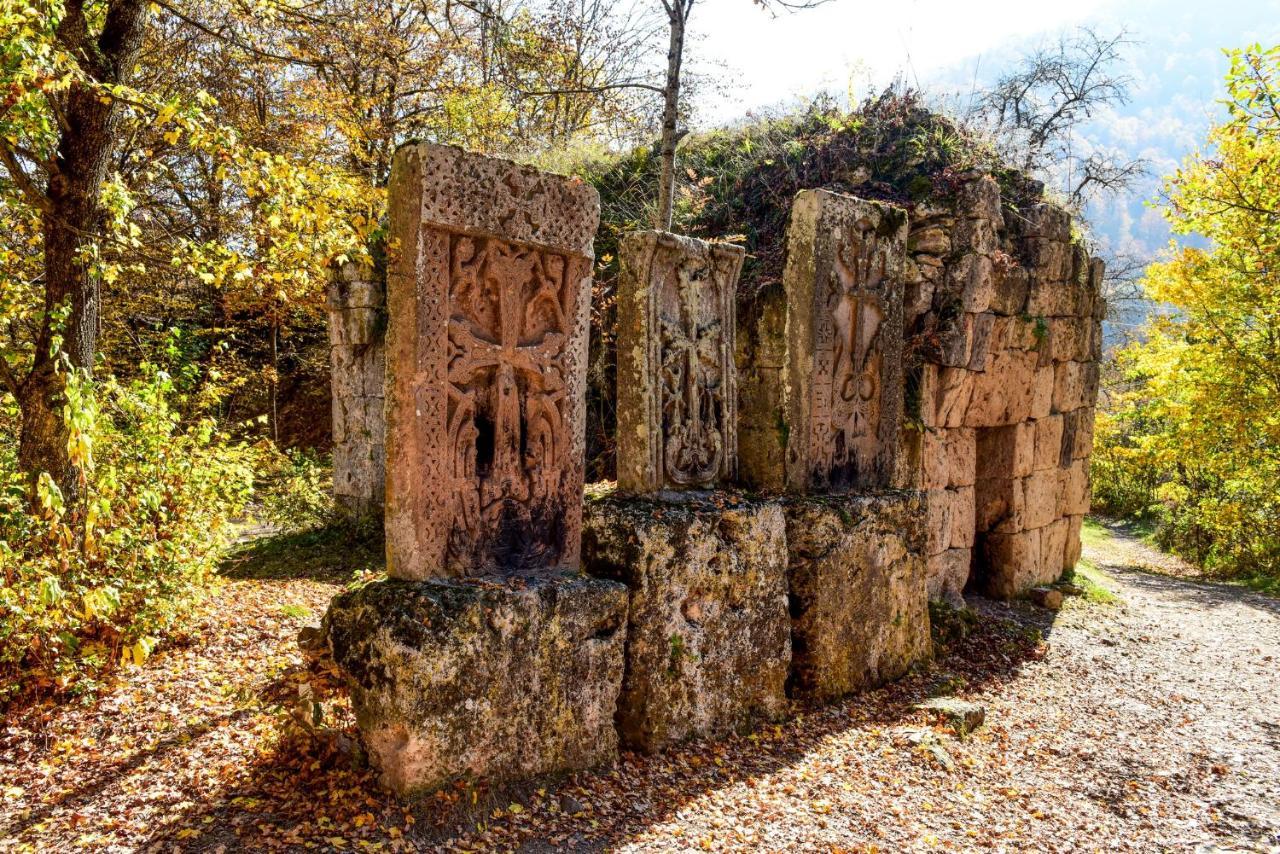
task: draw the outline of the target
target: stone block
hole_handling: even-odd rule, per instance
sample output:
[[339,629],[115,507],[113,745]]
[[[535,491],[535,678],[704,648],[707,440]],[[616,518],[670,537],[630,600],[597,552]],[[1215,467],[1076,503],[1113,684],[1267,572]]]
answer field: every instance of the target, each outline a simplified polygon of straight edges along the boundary
[[972,315],[972,338],[970,348],[970,357],[967,367],[971,370],[977,371],[984,370],[990,353],[994,348],[992,344],[992,338],[995,316],[989,312]]
[[1015,533],[1025,529],[1025,501],[1024,492],[1025,482],[1023,478],[1004,477],[1000,478],[979,479],[975,485],[975,530],[982,532]]
[[785,485],[789,492],[864,490],[887,486],[892,482],[903,403],[903,271],[907,230],[907,215],[901,208],[819,190],[798,192],[792,208],[783,278],[786,303],[787,368],[783,385],[783,420],[786,426]]
[[616,717],[623,746],[649,753],[691,737],[715,738],[782,715],[786,707],[785,687],[791,655],[787,592],[787,551],[783,513],[778,502],[742,500],[712,492],[713,499],[663,503],[606,496],[589,498],[584,508],[583,563],[588,574],[626,583],[629,593],[625,673]]
[[975,507],[975,486],[967,486],[947,491],[951,497],[949,548],[971,548],[974,544],[976,528]]
[[1027,530],[1042,527],[1053,521],[1058,515],[1060,477],[1057,470],[1035,471],[1024,480],[1024,524]]
[[947,450],[947,437],[950,431],[943,428],[924,428],[922,439],[922,463],[923,477],[920,487],[927,490],[946,488],[949,482],[950,466]]
[[784,488],[785,457],[787,428],[783,414],[783,384],[785,377],[786,353],[785,319],[786,313],[786,296],[781,284],[776,282],[756,292],[753,299],[739,301],[737,322],[738,330],[735,361],[738,369],[739,415],[737,430],[740,479],[750,488],[768,492],[778,492]]
[[600,216],[597,192],[581,180],[548,174],[512,162],[467,153],[452,147],[422,143],[402,146],[395,155],[389,189],[387,383],[386,524],[388,571],[393,577],[415,579],[488,574],[524,574],[578,566],[583,479],[587,334],[594,237]]
[[971,428],[951,428],[946,431],[946,442],[945,446],[948,472],[945,486],[954,487],[972,486],[977,476],[976,471],[976,431]]
[[664,489],[711,489],[733,480],[737,470],[737,379],[734,361],[736,286],[744,255],[742,247],[699,240],[656,230],[624,234],[619,249],[617,360],[617,479],[620,492],[650,495]]
[[1077,362],[1063,362],[1054,366],[1054,387],[1052,401],[1053,411],[1064,413],[1087,406],[1092,406],[1096,397],[1097,381],[1097,365]]
[[1038,583],[1050,583],[1060,578],[1064,570],[1070,524],[1066,518],[1060,518],[1039,530],[1040,538],[1040,563]]
[[1012,266],[1010,267],[997,267],[994,276],[994,286],[989,306],[989,310],[999,315],[1008,316],[1020,316],[1025,310],[1029,289],[1029,273],[1023,266]]
[[1080,332],[1082,328],[1082,321],[1075,317],[1056,317],[1047,319],[1047,333],[1044,351],[1051,362],[1063,362],[1075,360],[1080,350]]
[[988,218],[969,218],[960,220],[956,224],[952,233],[953,243],[957,251],[964,251],[976,253],[983,256],[987,256],[998,248],[998,236],[994,224]]
[[1067,571],[1073,569],[1081,558],[1082,546],[1081,536],[1082,524],[1084,518],[1081,514],[1067,517],[1067,530],[1063,564],[1062,570]]
[[517,583],[383,580],[337,596],[323,621],[335,662],[350,689],[353,707],[372,761],[386,786],[401,795],[414,795],[445,787],[461,777],[495,784],[606,765],[616,759],[618,742],[613,718],[622,681],[627,595],[625,585],[600,579],[566,578],[530,578]]
[[1055,387],[1056,373],[1054,366],[1038,367],[1032,381],[1032,401],[1029,416],[1035,419],[1041,419],[1053,413],[1053,396]]
[[1042,417],[1034,421],[1035,437],[1035,450],[1033,466],[1035,471],[1050,469],[1059,467],[1063,443],[1064,417],[1061,413]]
[[1001,195],[998,182],[989,175],[982,175],[963,184],[960,189],[957,202],[957,210],[965,218],[974,218],[983,219],[998,227],[1003,227],[1004,220],[1001,208]]
[[947,267],[946,284],[947,292],[959,296],[962,309],[969,313],[979,313],[988,311],[995,289],[995,281],[991,259],[988,256],[971,252],[962,256]]
[[939,343],[938,360],[941,365],[952,367],[968,367],[972,361],[974,332],[973,315],[966,313],[960,315],[940,331],[938,337]]
[[[1069,243],[1058,240],[1032,237],[1023,240],[1023,254],[1026,266],[1031,272],[1028,313],[1034,316],[1050,316],[1070,314],[1074,311],[1051,310],[1052,306],[1060,305],[1059,300],[1064,298],[1062,285],[1072,277],[1072,249]],[[1070,305],[1074,308],[1074,294]]]
[[1034,586],[1050,581],[1057,577],[1043,578],[1040,555],[1041,533],[1038,529],[1007,534],[993,533],[984,535],[980,541],[979,563],[976,568],[978,585],[987,595],[1001,599],[1013,599]]
[[924,495],[926,510],[925,522],[927,533],[925,554],[934,555],[946,550],[950,546],[951,518],[953,507],[953,491],[943,488],[929,490]]
[[1056,514],[1060,516],[1085,514],[1089,511],[1090,495],[1089,461],[1084,458],[1073,460],[1068,467],[1057,470],[1058,482],[1058,500],[1056,506]]
[[1045,202],[1034,205],[1023,212],[1023,234],[1027,237],[1045,238],[1061,242],[1070,240],[1070,216],[1068,212],[1053,204]]
[[936,386],[936,424],[950,428],[963,426],[966,416],[971,401],[975,374],[964,368],[943,367],[938,371]]
[[908,250],[913,253],[930,255],[940,257],[950,254],[952,247],[951,234],[945,229],[935,224],[930,224],[911,229],[908,241]]
[[978,479],[1021,477],[1031,474],[1034,468],[1035,448],[1035,427],[1029,421],[1001,427],[976,430],[977,460],[977,475]]
[[974,374],[972,395],[963,422],[966,427],[992,427],[1011,424],[1028,419],[1032,408],[1035,389],[1034,380],[1037,358],[1035,353],[1011,350],[996,353],[990,361],[986,371]]
[[926,573],[926,587],[928,599],[932,601],[944,601],[951,602],[961,598],[969,577],[972,558],[971,548],[954,548],[932,556],[928,559]]
[[793,663],[787,690],[792,697],[808,700],[829,699],[891,680],[905,673],[912,664],[929,656],[931,648],[925,579],[925,505],[920,493],[886,493],[873,496],[792,497],[785,499],[789,568]]

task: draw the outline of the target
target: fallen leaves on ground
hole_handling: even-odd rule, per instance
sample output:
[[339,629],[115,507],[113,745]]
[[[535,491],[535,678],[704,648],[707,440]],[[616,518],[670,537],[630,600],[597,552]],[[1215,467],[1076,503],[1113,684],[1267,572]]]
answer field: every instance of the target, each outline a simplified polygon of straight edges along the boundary
[[[307,663],[294,640],[300,626],[316,623],[339,584],[329,577],[266,573],[224,581],[182,641],[160,649],[144,667],[130,667],[96,700],[13,713],[0,734],[0,848],[7,850],[181,851],[308,850],[369,851],[736,850],[854,852],[913,850],[1148,850],[1227,842],[1259,848],[1280,843],[1280,816],[1267,811],[1280,792],[1280,740],[1262,703],[1274,701],[1274,662],[1280,655],[1280,613],[1236,590],[1209,602],[1189,594],[1183,581],[1118,574],[1121,605],[1100,605],[1075,599],[1056,617],[1028,606],[979,603],[980,619],[951,641],[937,661],[897,684],[717,743],[697,742],[655,757],[627,754],[615,769],[499,792],[462,785],[412,805],[385,794],[362,763],[350,711],[322,663]],[[955,694],[986,705],[988,724],[963,739],[916,703],[933,693]],[[1269,677],[1271,700],[1259,693]]]

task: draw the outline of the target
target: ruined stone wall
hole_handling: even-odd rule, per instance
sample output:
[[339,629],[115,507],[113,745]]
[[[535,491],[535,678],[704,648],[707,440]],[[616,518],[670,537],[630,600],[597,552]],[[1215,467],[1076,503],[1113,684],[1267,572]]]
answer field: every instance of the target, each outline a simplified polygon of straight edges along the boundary
[[1088,460],[1091,450],[1104,303],[1099,294],[1103,267],[1072,240],[1069,215],[1049,202],[1020,207],[1003,204],[998,184],[990,177],[973,176],[963,185],[953,208],[919,209],[911,216],[906,324],[921,361],[908,396],[908,415],[915,429],[904,431],[905,443],[919,446],[903,455],[916,461],[909,477],[925,490],[928,509],[928,585],[931,598],[953,598],[968,586],[999,597],[1015,596],[1033,586],[1055,580],[1078,560],[1081,521],[1089,502]]
[[384,432],[385,325],[385,283],[382,276],[371,267],[348,262],[335,270],[328,291],[329,334],[331,350],[332,415],[334,498],[339,507],[356,517],[380,518],[382,514],[385,474]]

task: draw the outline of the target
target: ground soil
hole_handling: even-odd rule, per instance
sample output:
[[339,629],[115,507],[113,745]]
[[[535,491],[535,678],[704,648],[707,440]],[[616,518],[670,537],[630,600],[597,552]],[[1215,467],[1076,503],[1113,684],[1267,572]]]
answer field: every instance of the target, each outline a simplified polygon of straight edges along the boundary
[[[11,711],[0,734],[0,850],[191,851],[286,850],[748,850],[778,851],[1017,850],[1277,850],[1280,846],[1280,603],[1232,586],[1199,582],[1123,530],[1093,530],[1085,554],[1116,601],[1099,594],[1069,598],[1061,612],[975,600],[976,618],[947,620],[935,663],[895,685],[718,744],[696,743],[657,757],[625,756],[617,769],[503,793],[461,787],[419,804],[401,804],[379,790],[372,772],[362,767],[350,716],[321,663],[308,664],[293,639],[301,626],[317,622],[328,599],[359,569],[376,569],[376,553],[321,537],[264,540],[227,564],[224,581],[183,640],[159,651],[144,667],[127,669],[95,699]],[[915,704],[933,694],[948,694],[985,706],[987,723],[965,739]]]

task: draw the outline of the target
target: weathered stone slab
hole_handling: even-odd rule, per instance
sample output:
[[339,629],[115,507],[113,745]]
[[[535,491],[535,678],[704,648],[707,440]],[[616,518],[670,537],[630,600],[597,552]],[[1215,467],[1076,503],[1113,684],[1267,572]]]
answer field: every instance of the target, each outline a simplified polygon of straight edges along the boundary
[[786,427],[785,486],[792,493],[862,490],[888,486],[892,480],[903,401],[903,268],[907,230],[907,216],[900,208],[818,190],[806,190],[797,194],[792,210],[785,270],[787,361],[784,385],[783,416]]
[[385,288],[380,274],[370,267],[348,262],[335,270],[328,288],[327,301],[331,363],[331,394],[334,494],[336,504],[355,518],[380,518],[384,501],[385,463],[384,451],[385,301]]
[[585,372],[592,243],[599,217],[598,195],[583,182],[443,146],[415,143],[397,151],[390,184],[386,535],[389,573],[413,579],[493,573],[525,574],[549,568],[574,568],[578,564],[584,457]]
[[928,599],[932,601],[942,601],[955,605],[963,605],[963,594],[970,572],[972,557],[970,548],[956,547],[932,556],[928,560],[926,572],[926,586]]
[[785,714],[785,685],[791,656],[790,625],[787,607],[787,550],[782,509],[776,501],[736,500],[717,492],[712,499],[677,504],[601,497],[589,498],[584,511],[583,560],[588,573],[625,582],[630,592],[625,675],[616,719],[623,745],[650,753],[690,737],[718,737]]
[[920,493],[886,493],[874,496],[789,497],[785,501],[792,628],[792,670],[787,689],[792,697],[810,700],[832,698],[897,678],[930,654],[931,647],[925,576],[925,507]]
[[736,475],[738,414],[734,358],[736,285],[745,250],[727,243],[713,243],[663,232],[647,231],[625,234],[619,249],[621,272],[618,288],[617,463],[619,489],[625,493],[648,494],[664,489],[710,489],[729,481]]
[[334,599],[323,622],[335,660],[347,681],[359,726],[384,784],[403,796],[438,789],[458,778],[480,779],[493,784],[604,765],[617,759],[614,714],[622,680],[627,594],[623,584],[580,577],[519,580],[517,587],[494,583],[386,580],[341,595]]

